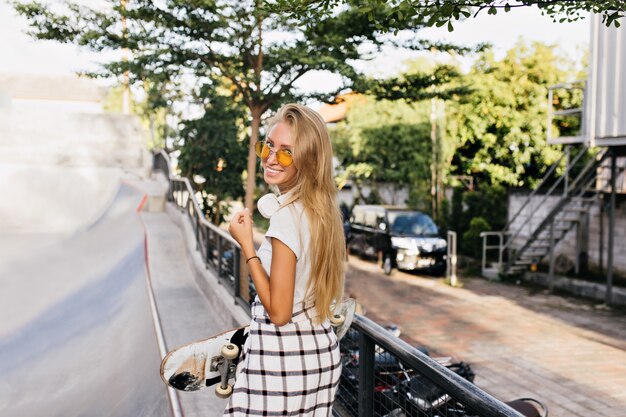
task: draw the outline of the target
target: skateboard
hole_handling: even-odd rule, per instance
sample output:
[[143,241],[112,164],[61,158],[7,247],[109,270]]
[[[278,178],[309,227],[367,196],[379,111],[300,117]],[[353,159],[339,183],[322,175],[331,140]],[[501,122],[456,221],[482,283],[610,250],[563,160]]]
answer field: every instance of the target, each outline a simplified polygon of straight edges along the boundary
[[[167,354],[162,361],[160,370],[162,379],[166,385],[181,391],[197,391],[214,385],[217,397],[226,398],[232,394],[233,386],[229,381],[234,380],[238,362],[249,332],[249,326],[244,326],[227,331],[196,342],[189,343],[174,349]],[[330,321],[339,340],[346,334],[354,318],[356,304],[354,299],[346,299],[336,307]]]

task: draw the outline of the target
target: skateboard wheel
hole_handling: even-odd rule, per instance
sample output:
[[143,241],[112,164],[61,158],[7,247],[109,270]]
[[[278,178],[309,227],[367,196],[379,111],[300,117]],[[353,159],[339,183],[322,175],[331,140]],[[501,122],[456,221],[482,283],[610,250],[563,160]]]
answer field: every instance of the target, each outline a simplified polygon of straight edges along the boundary
[[221,353],[224,358],[224,359],[233,360],[238,357],[239,351],[239,350],[238,346],[232,343],[228,343],[223,346],[221,350]]
[[334,314],[330,319],[331,325],[335,327],[341,326],[345,321],[345,316],[344,316],[340,314]]
[[233,386],[229,384],[227,384],[225,388],[222,388],[220,384],[218,384],[215,389],[215,392],[218,397],[223,398],[227,398],[232,394],[233,390]]

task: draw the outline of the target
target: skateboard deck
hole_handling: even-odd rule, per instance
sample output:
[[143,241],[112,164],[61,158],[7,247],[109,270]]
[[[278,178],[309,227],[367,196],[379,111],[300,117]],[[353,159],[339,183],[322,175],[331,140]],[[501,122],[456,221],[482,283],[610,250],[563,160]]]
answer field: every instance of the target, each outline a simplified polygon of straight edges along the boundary
[[223,359],[221,351],[224,346],[231,343],[238,347],[239,352],[231,365],[236,366],[241,350],[248,336],[249,326],[244,326],[224,332],[206,339],[186,344],[170,351],[163,359],[161,365],[161,377],[165,383],[173,388],[183,391],[196,391],[220,382],[222,372],[216,367]]
[[[227,382],[235,377],[236,367],[249,332],[249,326],[243,326],[210,337],[206,339],[186,344],[170,351],[163,359],[161,365],[161,378],[170,387],[183,391],[197,391],[217,384],[216,392],[219,396],[227,397],[233,389]],[[331,319],[338,341],[346,334],[353,320],[356,304],[354,299],[347,299],[334,309],[335,316]]]

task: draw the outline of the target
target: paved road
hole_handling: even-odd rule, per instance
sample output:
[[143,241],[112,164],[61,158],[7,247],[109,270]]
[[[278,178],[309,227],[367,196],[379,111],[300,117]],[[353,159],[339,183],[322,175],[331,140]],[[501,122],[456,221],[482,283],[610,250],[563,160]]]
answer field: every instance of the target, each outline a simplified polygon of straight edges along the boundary
[[391,277],[385,276],[376,264],[352,256],[346,282],[346,294],[354,297],[365,306],[367,316],[382,324],[397,324],[402,332],[402,338],[413,344],[426,346],[434,355],[455,355],[458,359],[471,363],[477,375],[475,383],[498,398],[505,400],[525,396],[541,398],[548,404],[551,417],[626,417],[626,313],[609,310],[582,300],[549,294],[545,291],[491,282],[480,278],[462,279],[464,288],[451,288],[440,279],[395,271]]

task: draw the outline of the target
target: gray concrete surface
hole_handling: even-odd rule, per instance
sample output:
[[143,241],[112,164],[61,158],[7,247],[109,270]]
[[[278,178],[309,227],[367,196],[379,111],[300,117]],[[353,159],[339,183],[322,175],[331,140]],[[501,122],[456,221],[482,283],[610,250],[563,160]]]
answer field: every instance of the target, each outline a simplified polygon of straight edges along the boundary
[[147,177],[150,165],[150,155],[146,147],[147,134],[138,117],[130,115],[103,113],[97,114],[70,112],[59,109],[46,109],[34,108],[3,108],[0,112],[0,165],[9,165],[18,162],[33,166],[49,165],[71,167],[115,167]]
[[[219,308],[209,302],[196,283],[186,248],[183,233],[165,213],[153,213],[143,212],[141,216],[146,228],[148,252],[148,261],[156,302],[168,349],[213,335],[232,327],[230,323],[225,323],[217,318],[222,313],[217,311]],[[183,412],[186,417],[208,417],[221,415],[227,402],[215,396],[212,388],[197,392],[178,392]]]
[[[3,195],[0,199],[0,235],[13,234],[63,234],[68,236],[96,220],[110,205],[118,189],[120,180],[129,176],[118,168],[94,167],[67,167],[47,165],[36,166],[21,164],[0,164],[0,191]],[[0,148],[0,153],[4,151]]]
[[[144,231],[135,212],[144,195],[125,187],[118,192],[112,205],[94,224],[67,237],[40,242],[39,247],[29,246],[27,236],[21,236],[21,250],[12,250],[10,260],[3,256],[0,266],[0,398],[0,416],[96,416],[124,417],[129,416],[166,416],[170,414],[165,387],[159,377],[160,358],[146,286]],[[5,236],[4,245],[10,246],[10,237]]]

